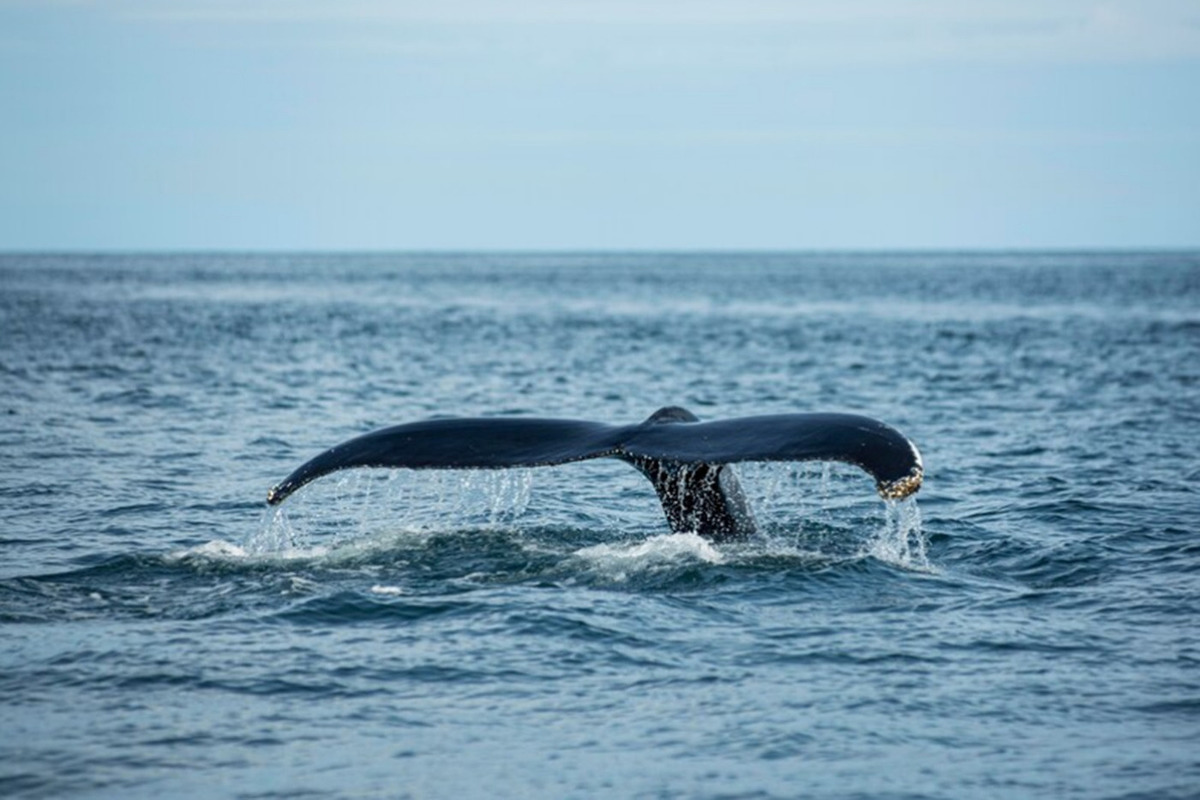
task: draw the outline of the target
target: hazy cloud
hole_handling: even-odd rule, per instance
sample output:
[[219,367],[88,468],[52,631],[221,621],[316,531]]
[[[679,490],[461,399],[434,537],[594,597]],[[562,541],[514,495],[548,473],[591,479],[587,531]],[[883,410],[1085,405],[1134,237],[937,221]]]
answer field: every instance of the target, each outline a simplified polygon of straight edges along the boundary
[[816,0],[489,0],[343,0],[0,0],[0,87],[6,114],[0,137],[0,247],[124,246],[411,247],[616,247],[1193,246],[1200,198],[1200,7],[1195,0]]
[[[10,9],[161,29],[195,46],[209,48],[292,48],[387,56],[412,62],[516,60],[548,66],[574,66],[645,70],[719,66],[726,69],[784,69],[816,65],[944,63],[1114,63],[1200,60],[1200,5],[1194,0],[887,0],[607,0],[344,0],[171,0],[0,0],[0,13]],[[0,48],[28,50],[39,42],[0,32]]]

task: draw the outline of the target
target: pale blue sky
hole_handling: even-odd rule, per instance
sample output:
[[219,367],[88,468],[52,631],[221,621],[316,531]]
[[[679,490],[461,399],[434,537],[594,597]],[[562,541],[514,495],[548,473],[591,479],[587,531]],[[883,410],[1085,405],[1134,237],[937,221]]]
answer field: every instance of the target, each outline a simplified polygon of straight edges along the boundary
[[702,249],[1200,247],[1200,3],[1195,0],[693,0],[428,0],[424,2],[231,0],[112,0],[108,2],[0,1],[0,249]]

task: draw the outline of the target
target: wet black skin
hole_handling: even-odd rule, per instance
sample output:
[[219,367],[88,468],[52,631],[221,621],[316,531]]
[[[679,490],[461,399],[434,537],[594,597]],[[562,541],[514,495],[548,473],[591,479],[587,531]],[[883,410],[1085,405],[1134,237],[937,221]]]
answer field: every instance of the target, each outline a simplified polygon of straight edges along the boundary
[[702,422],[684,408],[664,407],[640,424],[617,426],[577,420],[522,418],[443,418],[395,426],[369,433],[335,446],[304,464],[268,493],[268,504],[277,504],[306,483],[337,470],[358,467],[465,469],[547,466],[600,457],[615,457],[633,465],[653,483],[672,531],[695,532],[717,542],[744,538],[754,533],[754,519],[730,464],[742,461],[785,461],[828,460],[856,464],[875,478],[878,492],[886,498],[901,498],[918,490],[924,473],[918,449],[898,431],[872,418],[846,414],[787,414]]

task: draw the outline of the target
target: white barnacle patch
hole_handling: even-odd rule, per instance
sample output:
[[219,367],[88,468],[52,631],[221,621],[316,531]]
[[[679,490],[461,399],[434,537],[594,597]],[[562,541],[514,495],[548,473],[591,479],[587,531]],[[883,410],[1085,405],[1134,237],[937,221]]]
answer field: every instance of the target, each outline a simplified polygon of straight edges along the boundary
[[882,498],[892,500],[898,500],[906,498],[916,492],[922,484],[923,478],[923,471],[920,465],[914,466],[908,475],[890,482],[879,482],[877,489]]
[[914,464],[908,475],[892,481],[880,481],[877,486],[878,492],[883,499],[896,500],[903,499],[914,493],[921,487],[923,479],[923,462],[920,452],[910,440],[908,444],[912,453]]

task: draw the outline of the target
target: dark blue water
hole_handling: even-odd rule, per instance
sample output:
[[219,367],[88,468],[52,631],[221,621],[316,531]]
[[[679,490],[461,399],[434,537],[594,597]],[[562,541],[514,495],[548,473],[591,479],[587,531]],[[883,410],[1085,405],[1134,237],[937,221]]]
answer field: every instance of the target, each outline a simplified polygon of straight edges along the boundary
[[[683,255],[0,256],[0,796],[111,797],[1180,798],[1200,795],[1200,254]],[[740,472],[763,530],[750,542],[720,546],[669,531],[649,483],[619,461],[500,472],[357,471],[324,478],[268,513],[265,491],[314,453],[362,431],[439,414],[561,416],[629,424],[668,404],[685,405],[705,419],[812,410],[863,412],[894,424],[922,447],[928,478],[916,500],[885,506],[866,476],[847,466],[749,464]]]

